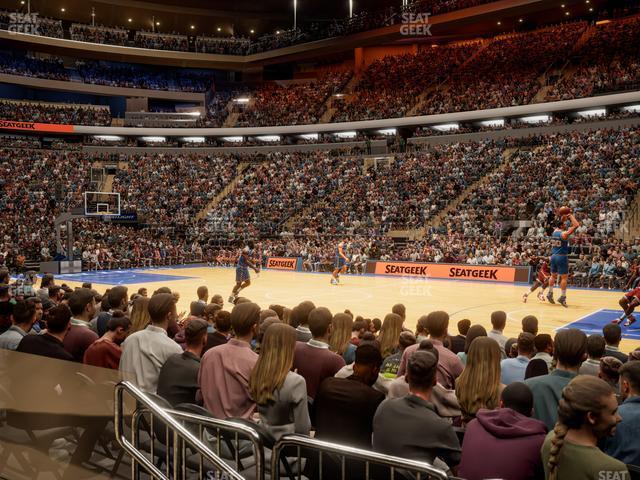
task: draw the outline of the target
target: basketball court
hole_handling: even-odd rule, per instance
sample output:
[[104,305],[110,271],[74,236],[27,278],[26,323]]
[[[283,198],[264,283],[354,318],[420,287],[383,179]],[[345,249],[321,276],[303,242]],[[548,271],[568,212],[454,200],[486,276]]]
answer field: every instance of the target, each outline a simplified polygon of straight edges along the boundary
[[[456,321],[467,318],[490,329],[490,313],[495,310],[505,310],[508,314],[506,336],[518,336],[521,318],[530,314],[535,315],[540,321],[540,332],[553,334],[555,330],[571,326],[579,328],[588,334],[601,332],[603,326],[622,314],[618,304],[622,292],[593,289],[569,289],[568,294],[568,308],[539,301],[533,293],[525,305],[522,301],[522,294],[530,288],[524,284],[516,284],[377,276],[373,275],[343,275],[339,286],[330,285],[330,274],[324,273],[288,272],[263,269],[258,276],[251,272],[252,285],[240,294],[266,308],[272,303],[292,307],[304,300],[311,300],[318,306],[326,306],[334,313],[348,308],[356,315],[383,319],[395,303],[403,303],[407,310],[406,328],[414,328],[418,317],[434,310],[446,310],[451,316],[450,333],[456,334]],[[180,293],[178,312],[188,312],[190,302],[196,299],[196,288],[206,284],[210,295],[221,294],[225,300],[225,310],[232,308],[226,301],[235,282],[235,268],[190,265],[157,268],[87,272],[56,276],[58,283],[66,283],[73,287],[80,286],[82,282],[92,282],[95,289],[102,293],[106,288],[117,285],[127,285],[130,294],[145,286],[150,293],[164,285]],[[634,328],[623,327],[623,341],[620,349],[626,353],[640,346],[640,324]]]

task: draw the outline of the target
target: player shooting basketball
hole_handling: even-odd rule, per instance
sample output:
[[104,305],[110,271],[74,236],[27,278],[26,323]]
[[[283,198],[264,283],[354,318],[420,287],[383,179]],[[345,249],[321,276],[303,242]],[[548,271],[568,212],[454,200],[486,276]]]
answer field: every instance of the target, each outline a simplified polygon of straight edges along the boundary
[[[551,271],[551,277],[549,281],[549,291],[547,298],[550,303],[554,304],[553,291],[558,275],[560,279],[561,296],[557,299],[559,303],[566,308],[566,292],[568,280],[569,266],[568,258],[569,250],[569,238],[580,225],[569,207],[560,207],[556,213],[561,216],[560,222],[551,235],[552,249],[552,253],[550,261]],[[566,226],[567,218],[572,223],[567,230],[562,230]]]

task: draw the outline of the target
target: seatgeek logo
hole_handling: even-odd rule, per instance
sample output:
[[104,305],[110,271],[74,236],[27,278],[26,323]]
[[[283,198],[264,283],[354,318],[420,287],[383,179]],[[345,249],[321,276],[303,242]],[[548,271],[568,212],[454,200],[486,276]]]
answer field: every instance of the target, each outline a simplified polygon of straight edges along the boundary
[[403,13],[401,17],[400,34],[404,36],[432,36],[431,29],[431,25],[429,22],[430,13]]
[[9,24],[7,29],[11,34],[21,33],[25,34],[38,35],[39,13],[24,13],[13,12],[9,14]]

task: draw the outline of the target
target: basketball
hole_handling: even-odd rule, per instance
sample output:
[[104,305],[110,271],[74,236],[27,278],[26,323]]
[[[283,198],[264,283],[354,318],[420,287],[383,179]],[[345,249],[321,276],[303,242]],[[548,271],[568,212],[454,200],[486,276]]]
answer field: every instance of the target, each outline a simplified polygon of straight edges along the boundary
[[565,216],[570,214],[571,213],[571,209],[570,208],[566,206],[561,206],[563,207],[558,208],[557,212],[558,216]]

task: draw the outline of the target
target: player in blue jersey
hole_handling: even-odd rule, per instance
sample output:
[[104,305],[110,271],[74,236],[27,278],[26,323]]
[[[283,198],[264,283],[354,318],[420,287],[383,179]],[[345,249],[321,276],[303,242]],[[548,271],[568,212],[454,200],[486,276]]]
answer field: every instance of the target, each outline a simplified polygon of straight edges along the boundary
[[254,254],[254,243],[250,240],[246,246],[242,249],[237,261],[236,272],[236,283],[229,298],[229,302],[233,304],[236,300],[240,291],[250,285],[251,281],[250,282],[249,268],[251,268],[257,273],[259,272],[259,268],[255,265],[251,259]]
[[[555,303],[553,296],[553,290],[559,275],[560,279],[559,282],[561,291],[561,295],[557,300],[562,306],[567,307],[566,300],[566,292],[568,280],[569,268],[568,253],[569,255],[569,238],[580,225],[575,217],[567,207],[563,207],[560,211],[562,215],[560,222],[551,235],[552,249],[552,254],[550,260],[551,277],[549,281],[549,291],[547,298],[550,303]],[[566,226],[567,218],[571,223],[568,229],[563,230]]]
[[346,254],[347,246],[347,242],[341,242],[336,246],[335,257],[335,261],[334,270],[332,274],[331,284],[335,285],[339,284],[339,275],[346,272],[347,267],[349,263],[349,259]]

